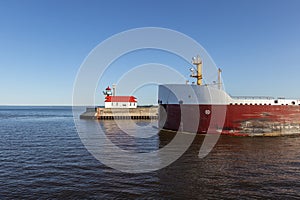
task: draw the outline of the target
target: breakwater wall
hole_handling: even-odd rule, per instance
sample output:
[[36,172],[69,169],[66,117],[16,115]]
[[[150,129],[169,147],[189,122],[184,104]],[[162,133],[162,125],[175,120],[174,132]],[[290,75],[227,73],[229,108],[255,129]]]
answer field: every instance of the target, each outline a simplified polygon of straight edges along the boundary
[[99,107],[91,108],[86,108],[86,111],[82,114],[80,116],[81,119],[110,120],[116,119],[120,120],[124,119],[158,119],[158,106],[140,106],[136,108],[103,108]]

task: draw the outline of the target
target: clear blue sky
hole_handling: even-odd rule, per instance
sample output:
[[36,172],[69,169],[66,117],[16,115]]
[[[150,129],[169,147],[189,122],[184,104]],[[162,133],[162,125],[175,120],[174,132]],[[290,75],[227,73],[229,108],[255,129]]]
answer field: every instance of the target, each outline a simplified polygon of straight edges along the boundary
[[217,65],[223,69],[223,77],[227,92],[233,95],[255,95],[280,96],[300,98],[300,59],[300,1],[296,0],[279,1],[273,0],[231,0],[181,1],[153,0],[149,1],[131,0],[118,1],[110,0],[105,1],[77,0],[25,0],[0,0],[0,105],[67,105],[72,103],[73,84],[78,70],[84,59],[92,49],[102,41],[115,34],[133,28],[153,26],[174,29],[192,37],[206,49]]

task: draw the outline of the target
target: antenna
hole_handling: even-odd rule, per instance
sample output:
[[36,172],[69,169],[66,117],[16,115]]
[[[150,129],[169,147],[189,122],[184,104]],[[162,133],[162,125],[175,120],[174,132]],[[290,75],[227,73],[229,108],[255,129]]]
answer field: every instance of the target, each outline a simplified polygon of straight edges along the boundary
[[194,71],[195,73],[195,69],[192,67],[190,68],[191,76],[192,77],[196,76],[195,75]]

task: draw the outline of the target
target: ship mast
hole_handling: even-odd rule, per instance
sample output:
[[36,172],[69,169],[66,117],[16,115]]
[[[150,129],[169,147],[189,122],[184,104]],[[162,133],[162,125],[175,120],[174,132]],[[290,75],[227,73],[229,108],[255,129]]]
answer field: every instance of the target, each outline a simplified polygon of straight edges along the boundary
[[199,55],[196,56],[198,57],[193,57],[192,60],[192,65],[193,63],[196,67],[197,65],[197,72],[196,76],[195,74],[190,75],[190,77],[197,78],[197,85],[202,85],[202,61]]
[[218,89],[221,89],[222,82],[221,81],[221,73],[222,71],[219,67],[218,72]]
[[116,96],[116,84],[114,84],[112,85],[113,93],[112,91],[112,96]]

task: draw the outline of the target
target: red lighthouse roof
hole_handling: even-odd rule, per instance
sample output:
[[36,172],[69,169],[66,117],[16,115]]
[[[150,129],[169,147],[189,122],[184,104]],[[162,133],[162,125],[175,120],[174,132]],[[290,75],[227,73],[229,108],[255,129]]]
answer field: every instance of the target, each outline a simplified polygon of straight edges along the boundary
[[105,102],[129,102],[136,103],[137,101],[135,97],[133,96],[106,96],[105,98]]
[[111,88],[109,86],[105,89],[107,90],[111,90]]

